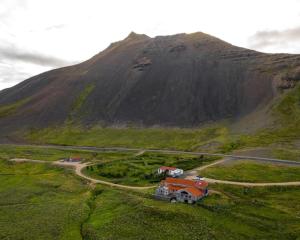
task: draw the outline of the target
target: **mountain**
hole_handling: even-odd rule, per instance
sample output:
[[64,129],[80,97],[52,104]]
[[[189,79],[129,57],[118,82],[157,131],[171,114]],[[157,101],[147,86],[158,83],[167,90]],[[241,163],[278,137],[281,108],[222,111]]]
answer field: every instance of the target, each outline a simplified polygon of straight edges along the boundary
[[300,77],[300,55],[284,54],[267,54],[234,46],[217,38],[201,32],[190,34],[180,34],[169,36],[158,36],[154,38],[132,32],[123,40],[112,44],[106,49],[83,63],[46,72],[28,79],[13,87],[0,91],[0,125],[2,132],[20,128],[43,127],[71,122],[80,123],[84,125],[91,125],[99,123],[114,124],[130,123],[149,126],[153,125],[172,126],[196,126],[209,121],[214,121],[231,118],[236,119],[247,115],[266,105],[279,95],[282,89],[293,88]]

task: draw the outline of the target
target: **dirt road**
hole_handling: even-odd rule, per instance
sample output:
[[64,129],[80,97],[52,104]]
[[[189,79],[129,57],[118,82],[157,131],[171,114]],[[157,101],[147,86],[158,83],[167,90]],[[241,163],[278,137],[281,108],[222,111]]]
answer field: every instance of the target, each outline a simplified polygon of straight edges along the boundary
[[[50,163],[54,165],[66,167],[72,167],[75,169],[75,173],[79,176],[94,183],[104,184],[109,186],[114,187],[126,189],[141,190],[151,189],[156,187],[156,185],[152,186],[138,187],[140,186],[132,186],[117,184],[106,181],[101,180],[92,178],[83,174],[82,171],[85,167],[92,164],[86,163],[74,163],[64,162],[58,161],[54,162],[39,160],[24,159],[20,159],[16,158],[9,161],[21,162],[25,162],[46,163]],[[259,183],[241,182],[222,180],[208,178],[204,178],[207,182],[211,183],[215,183],[233,185],[253,187],[264,186],[300,186],[300,181],[292,182],[287,182],[265,183]],[[202,166],[193,170],[189,171],[190,174],[185,178],[189,179],[193,179],[197,175],[197,171],[202,170],[215,165],[220,164],[226,161],[230,160],[230,158],[227,158],[220,160],[204,166]]]
[[84,164],[85,163],[81,164],[76,164],[75,167],[75,173],[79,176],[92,182],[93,183],[97,183],[106,185],[110,186],[115,187],[126,189],[143,190],[150,189],[156,187],[156,185],[154,186],[138,187],[140,186],[132,186],[117,184],[106,181],[101,180],[92,178],[83,174],[82,172],[83,168],[84,168],[89,164]]
[[224,158],[218,161],[216,161],[212,163],[202,166],[196,168],[185,172],[186,178],[188,179],[192,179],[196,177],[198,174],[199,176],[198,171],[199,171],[203,170],[209,167],[224,163],[225,162],[231,160],[231,158]]
[[117,184],[106,181],[101,180],[92,178],[83,174],[82,170],[87,166],[92,164],[86,163],[70,162],[66,162],[56,161],[54,162],[42,160],[36,160],[19,158],[15,158],[10,160],[10,161],[17,162],[23,162],[42,163],[47,163],[52,164],[58,166],[66,167],[70,167],[74,168],[75,172],[75,174],[83,178],[92,182],[93,183],[97,183],[106,185],[125,189],[142,190],[150,189],[156,187],[156,185],[152,186],[138,187],[140,186],[132,186]]

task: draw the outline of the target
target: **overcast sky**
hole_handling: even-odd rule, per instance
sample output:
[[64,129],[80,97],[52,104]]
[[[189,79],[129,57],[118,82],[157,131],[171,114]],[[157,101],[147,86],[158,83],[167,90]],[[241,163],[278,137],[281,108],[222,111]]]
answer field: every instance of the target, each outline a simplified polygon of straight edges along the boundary
[[185,32],[188,33],[200,31],[210,34],[236,45],[266,52],[277,52],[300,53],[300,0],[163,0],[153,0],[149,1],[141,0],[0,0],[0,89],[9,87],[29,77],[50,69],[65,66],[86,60],[105,48],[112,42],[123,39],[132,31],[146,34],[152,37],[159,35],[167,35]]

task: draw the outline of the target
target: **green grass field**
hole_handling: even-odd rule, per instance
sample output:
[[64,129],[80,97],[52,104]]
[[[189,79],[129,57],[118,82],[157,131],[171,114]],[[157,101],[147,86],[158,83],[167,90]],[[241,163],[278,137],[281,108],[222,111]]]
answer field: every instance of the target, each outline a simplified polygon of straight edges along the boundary
[[139,192],[109,188],[99,185],[94,188],[74,175],[70,169],[58,168],[47,164],[23,163],[14,163],[0,160],[0,239],[28,240],[37,239],[84,239],[88,240],[109,239],[237,239],[296,239],[300,234],[300,226],[299,222],[300,212],[300,187],[248,188],[218,185],[209,186],[222,194],[212,195],[195,205],[177,204],[152,199],[152,190]]
[[300,181],[300,166],[290,166],[270,164],[258,163],[251,161],[236,161],[238,162],[222,165],[218,165],[208,168],[198,173],[204,176],[210,178],[226,180],[246,182],[281,182],[296,181]]
[[188,129],[166,128],[111,128],[95,127],[87,129],[86,128],[70,125],[56,128],[48,128],[41,130],[33,130],[27,134],[26,139],[32,142],[39,143],[45,143],[71,145],[91,146],[106,147],[110,146],[119,147],[126,147],[156,149],[154,148],[167,149],[192,150],[198,149],[202,145],[212,141],[221,142],[221,136],[226,135],[226,129],[221,126],[211,126],[200,129]]
[[81,225],[87,217],[89,212],[89,208],[86,202],[90,197],[87,185],[83,182],[72,175],[70,171],[52,167],[46,164],[14,163],[0,160],[0,239],[75,239],[82,239],[80,232]]
[[300,205],[298,200],[300,196],[300,188],[266,188],[252,189],[237,187],[218,186],[218,189],[223,192],[223,195],[212,195],[196,205],[172,204],[152,199],[151,195],[144,193],[139,193],[117,190],[108,190],[104,189],[100,195],[95,199],[93,212],[88,220],[83,227],[86,239],[195,239],[298,239],[300,232],[299,215]]
[[87,167],[84,171],[85,174],[99,179],[106,180],[112,182],[121,184],[134,185],[152,185],[160,181],[162,176],[158,176],[156,173],[158,168],[161,166],[175,166],[184,170],[189,170],[195,168],[213,161],[218,159],[218,157],[199,156],[183,155],[160,154],[154,153],[144,153],[143,155],[117,160],[106,163],[100,163],[91,167]]

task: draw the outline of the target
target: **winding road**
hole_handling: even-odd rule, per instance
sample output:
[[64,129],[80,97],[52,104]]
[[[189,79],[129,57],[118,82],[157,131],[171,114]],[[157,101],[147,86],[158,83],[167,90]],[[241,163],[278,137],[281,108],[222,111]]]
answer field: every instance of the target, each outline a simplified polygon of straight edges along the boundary
[[94,164],[73,162],[74,163],[68,162],[57,161],[53,162],[44,160],[36,160],[20,158],[13,158],[15,159],[10,159],[10,161],[15,162],[22,162],[41,163],[46,163],[64,167],[71,167],[75,169],[75,174],[85,179],[90,181],[92,183],[97,183],[119,188],[128,189],[142,190],[149,189],[156,187],[156,185],[152,186],[132,186],[117,184],[110,182],[92,178],[88,176],[83,174],[82,171],[84,168]]
[[[113,187],[121,188],[125,189],[142,190],[151,189],[156,187],[156,185],[152,186],[147,186],[143,187],[135,186],[123,185],[110,182],[93,178],[83,174],[82,170],[87,166],[94,165],[89,163],[77,163],[63,162],[59,161],[53,162],[38,160],[24,159],[16,158],[9,161],[22,162],[48,163],[59,166],[67,167],[71,167],[75,168],[75,173],[82,178],[86,179],[93,183],[97,183],[107,185]],[[300,186],[300,181],[288,182],[263,183],[240,182],[234,181],[221,180],[208,178],[204,178],[207,182],[217,184],[224,184],[242,186],[252,187],[275,186]],[[222,159],[214,162],[204,166],[199,167],[193,170],[187,171],[187,179],[193,179],[197,174],[197,172],[205,169],[212,166],[223,163],[226,161],[230,161],[232,157],[225,157]],[[138,155],[144,153],[145,150],[138,152]],[[262,161],[265,161],[265,158],[262,158]],[[284,160],[280,160],[281,163]],[[289,165],[291,161],[288,161]],[[259,157],[255,159],[260,159]]]
[[110,182],[97,179],[92,178],[83,174],[82,172],[83,168],[84,168],[89,164],[84,164],[85,163],[81,164],[76,164],[75,167],[75,173],[79,176],[92,182],[93,183],[97,183],[119,188],[128,189],[141,190],[150,189],[156,187],[156,185],[152,186],[138,187],[140,186],[132,186],[117,184]]

